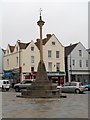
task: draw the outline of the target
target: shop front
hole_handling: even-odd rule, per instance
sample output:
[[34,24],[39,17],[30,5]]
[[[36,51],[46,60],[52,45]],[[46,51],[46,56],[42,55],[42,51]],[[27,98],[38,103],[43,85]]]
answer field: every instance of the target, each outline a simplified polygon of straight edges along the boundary
[[[47,72],[48,79],[52,81],[52,83],[58,83],[56,84],[61,85],[65,83],[65,81],[66,73],[64,72]],[[32,72],[30,75],[31,80],[32,79],[35,79],[36,77],[36,73],[38,72]]]
[[7,70],[9,71],[4,71],[3,78],[8,79],[12,79],[13,78],[13,74],[11,70]]
[[50,81],[51,79],[53,83],[57,83],[59,85],[63,85],[65,83],[65,79],[66,73],[64,72],[47,72],[47,74]]

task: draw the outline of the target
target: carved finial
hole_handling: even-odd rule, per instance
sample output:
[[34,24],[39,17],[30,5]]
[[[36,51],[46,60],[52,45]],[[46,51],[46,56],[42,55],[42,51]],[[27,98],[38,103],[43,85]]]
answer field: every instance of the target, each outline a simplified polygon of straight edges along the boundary
[[41,15],[42,9],[40,7],[40,17]]

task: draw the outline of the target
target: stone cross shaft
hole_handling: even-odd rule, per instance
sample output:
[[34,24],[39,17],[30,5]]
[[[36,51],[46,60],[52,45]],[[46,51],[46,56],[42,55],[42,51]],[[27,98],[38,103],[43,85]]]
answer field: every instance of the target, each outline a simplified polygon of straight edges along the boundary
[[41,10],[40,12],[40,18],[38,22],[37,23],[37,24],[40,28],[40,61],[43,61],[43,53],[42,40],[42,26],[43,26],[45,22],[43,20],[42,22]]

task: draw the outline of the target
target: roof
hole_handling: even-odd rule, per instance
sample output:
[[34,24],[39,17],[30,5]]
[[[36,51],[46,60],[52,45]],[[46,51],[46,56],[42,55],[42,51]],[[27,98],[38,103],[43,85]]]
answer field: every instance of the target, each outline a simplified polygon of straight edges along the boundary
[[87,49],[87,50],[90,55],[90,49]]
[[[42,43],[44,46],[47,42],[52,36],[51,34],[50,34],[45,35],[48,36],[46,38],[42,39]],[[36,41],[35,43],[39,50],[40,48],[40,39],[37,39],[37,43]]]
[[23,43],[19,42],[18,43],[20,47],[20,49],[26,49],[27,47],[30,43],[31,42],[27,43]]
[[10,51],[11,52],[13,52],[15,47],[16,46],[13,46],[9,45]]
[[66,58],[68,54],[69,55],[76,46],[78,43],[74,44],[71,45],[70,43],[70,45],[65,47],[65,56]]

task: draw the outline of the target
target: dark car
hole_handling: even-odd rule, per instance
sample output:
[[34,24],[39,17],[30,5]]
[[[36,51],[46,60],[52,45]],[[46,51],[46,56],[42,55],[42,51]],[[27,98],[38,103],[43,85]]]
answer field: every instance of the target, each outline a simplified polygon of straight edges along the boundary
[[86,84],[85,87],[86,88],[87,88],[89,92],[90,90],[90,84]]
[[16,92],[18,92],[23,89],[27,89],[30,85],[31,87],[32,81],[30,80],[23,80],[22,82],[14,85],[14,88]]

